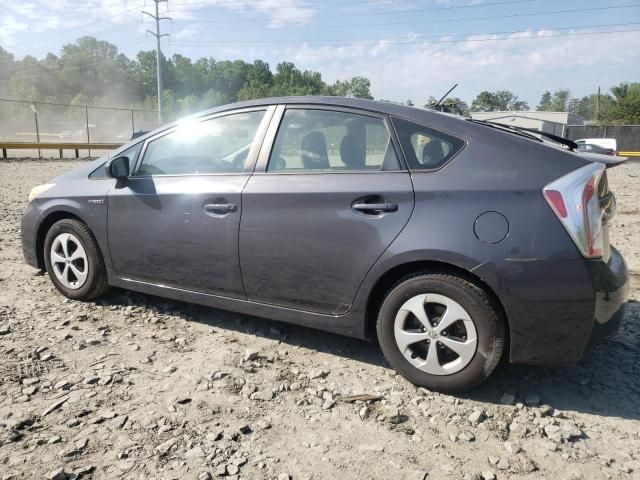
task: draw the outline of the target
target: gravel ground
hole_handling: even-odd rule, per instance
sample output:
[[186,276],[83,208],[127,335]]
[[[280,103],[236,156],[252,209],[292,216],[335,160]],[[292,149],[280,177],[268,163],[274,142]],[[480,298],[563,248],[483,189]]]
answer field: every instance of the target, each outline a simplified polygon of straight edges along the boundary
[[593,350],[578,366],[556,370],[501,364],[487,383],[466,396],[444,396],[412,386],[389,369],[377,348],[368,343],[275,322],[118,290],[94,303],[69,302],[58,294],[47,279],[23,263],[19,238],[20,220],[29,189],[79,164],[75,161],[0,162],[0,478],[67,478],[206,479],[210,478],[279,479],[371,478],[380,479],[469,478],[567,479],[640,478],[640,208],[640,162],[611,170],[609,183],[617,195],[619,208],[611,238],[624,254],[633,272],[631,301],[624,326],[614,338]]

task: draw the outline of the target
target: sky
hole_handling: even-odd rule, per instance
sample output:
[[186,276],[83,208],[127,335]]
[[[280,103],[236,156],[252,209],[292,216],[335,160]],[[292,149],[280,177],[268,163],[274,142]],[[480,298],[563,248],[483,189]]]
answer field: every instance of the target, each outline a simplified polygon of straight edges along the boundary
[[[293,61],[298,68],[319,71],[327,82],[363,75],[370,79],[374,98],[424,104],[429,96],[441,97],[455,82],[459,85],[452,94],[470,102],[481,90],[509,90],[535,107],[544,91],[569,88],[574,98],[595,93],[599,85],[605,91],[622,81],[640,81],[640,0],[341,0],[171,0],[160,4],[161,15],[173,18],[162,22],[162,33],[169,33],[171,37],[162,39],[162,51],[169,56],[178,53],[196,59],[204,56],[219,59],[265,60],[274,68],[280,61]],[[0,0],[0,45],[18,58],[29,54],[42,59],[49,51],[59,55],[62,46],[86,34],[114,44],[131,59],[138,51],[155,49],[155,38],[145,32],[156,24],[141,11],[154,12],[155,4],[150,0]]]

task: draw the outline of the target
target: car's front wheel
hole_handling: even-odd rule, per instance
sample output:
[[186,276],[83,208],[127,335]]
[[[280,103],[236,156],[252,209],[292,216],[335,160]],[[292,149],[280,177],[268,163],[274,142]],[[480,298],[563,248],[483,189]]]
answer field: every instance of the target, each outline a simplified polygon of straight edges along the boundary
[[400,281],[386,296],[379,311],[377,326],[377,333],[380,345],[386,358],[393,368],[414,384],[433,390],[448,392],[457,392],[467,390],[479,384],[491,374],[501,357],[504,346],[504,326],[491,300],[485,291],[465,278],[443,273],[425,273],[408,277]]
[[63,219],[52,225],[45,238],[44,247],[44,258],[47,271],[51,280],[56,288],[68,298],[80,300],[89,300],[104,294],[108,289],[107,277],[103,259],[97,243],[89,228],[83,223],[74,219]]

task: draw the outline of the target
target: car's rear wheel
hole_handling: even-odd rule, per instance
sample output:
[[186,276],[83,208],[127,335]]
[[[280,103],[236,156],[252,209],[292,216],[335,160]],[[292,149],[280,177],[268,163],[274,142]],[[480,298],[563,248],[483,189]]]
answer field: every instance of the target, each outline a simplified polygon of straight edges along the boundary
[[377,326],[377,335],[384,355],[393,368],[414,384],[430,389],[447,392],[457,392],[467,390],[479,384],[490,375],[499,361],[504,347],[504,326],[493,303],[485,291],[465,278],[443,273],[424,273],[405,278],[395,285],[386,296],[379,311]]
[[44,256],[46,268],[50,278],[56,288],[68,298],[80,300],[89,300],[104,294],[108,289],[107,277],[103,259],[97,243],[89,228],[83,223],[74,219],[64,219],[54,223],[47,233],[44,244]]

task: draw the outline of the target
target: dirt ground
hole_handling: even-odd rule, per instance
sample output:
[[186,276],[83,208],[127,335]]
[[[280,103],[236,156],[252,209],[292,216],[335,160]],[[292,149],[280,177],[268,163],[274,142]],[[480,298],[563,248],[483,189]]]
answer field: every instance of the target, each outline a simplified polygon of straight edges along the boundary
[[[23,263],[20,246],[20,220],[30,188],[78,165],[77,161],[25,161],[0,163],[0,478],[191,479],[227,478],[258,479],[411,479],[466,478],[567,479],[640,478],[640,203],[640,162],[610,170],[610,184],[617,196],[619,208],[612,231],[612,241],[623,253],[633,273],[631,299],[623,328],[614,338],[590,352],[578,366],[558,370],[501,364],[487,383],[466,396],[447,396],[416,388],[394,373],[386,364],[376,345],[275,322],[118,290],[94,303],[71,302],[57,293],[49,280]],[[348,398],[356,393],[372,395],[367,401]]]

